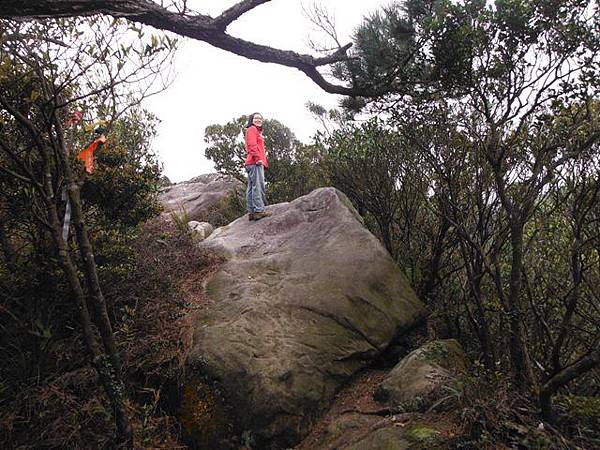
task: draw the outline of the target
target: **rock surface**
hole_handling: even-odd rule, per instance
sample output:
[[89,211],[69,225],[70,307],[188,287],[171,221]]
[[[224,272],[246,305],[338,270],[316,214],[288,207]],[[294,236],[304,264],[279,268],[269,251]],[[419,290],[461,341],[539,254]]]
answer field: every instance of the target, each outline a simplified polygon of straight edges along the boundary
[[440,432],[427,426],[419,425],[410,414],[403,415],[385,416],[372,415],[357,413],[348,413],[337,417],[329,423],[326,429],[322,431],[320,439],[315,442],[311,448],[315,450],[436,450],[446,448]]
[[314,444],[314,449],[325,450],[386,450],[390,449],[403,450],[411,448],[409,443],[404,437],[405,430],[398,427],[388,418],[380,417],[376,415],[366,415],[358,413],[350,413],[339,416],[331,422],[323,432],[319,441]]
[[397,450],[408,450],[415,447],[408,441],[405,438],[405,431],[402,429],[391,425],[391,426],[380,428],[370,433],[357,442],[347,447],[347,450],[388,450],[392,449]]
[[215,205],[226,198],[232,191],[245,189],[243,185],[238,179],[220,174],[214,173],[199,176],[187,181],[170,186],[164,189],[160,194],[159,198],[164,207],[166,212],[175,212],[179,214],[186,213],[189,220],[197,220],[202,219],[210,207]]
[[274,216],[250,223],[246,215],[215,231],[201,245],[221,253],[227,260],[208,281],[207,293],[212,302],[197,317],[187,372],[192,378],[196,373],[218,382],[228,402],[235,409],[239,426],[262,442],[274,442],[282,446],[294,445],[306,433],[313,419],[327,407],[339,386],[383,351],[394,338],[415,326],[428,314],[396,264],[376,238],[365,229],[360,218],[345,196],[334,188],[321,188],[292,202],[270,206]]
[[400,450],[404,449],[419,450],[438,450],[454,448],[451,442],[463,422],[460,414],[437,413],[433,411],[427,414],[416,412],[408,412],[398,413],[387,407],[383,407],[373,400],[373,393],[387,374],[383,368],[364,370],[337,393],[331,407],[311,429],[309,435],[293,450]]
[[466,372],[466,357],[459,343],[455,339],[430,341],[412,352],[400,361],[384,379],[375,395],[376,399],[394,408],[398,408],[405,411],[417,411],[427,408],[440,399],[445,398],[449,401],[453,399],[452,392],[460,392],[460,374]]
[[189,221],[187,224],[197,240],[203,240],[207,238],[214,230],[214,228],[211,224],[207,222]]

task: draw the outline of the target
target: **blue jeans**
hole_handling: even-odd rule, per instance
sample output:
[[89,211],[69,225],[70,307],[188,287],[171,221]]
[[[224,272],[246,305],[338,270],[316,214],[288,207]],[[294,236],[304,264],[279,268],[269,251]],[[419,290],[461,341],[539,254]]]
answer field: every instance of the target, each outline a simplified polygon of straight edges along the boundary
[[246,165],[245,167],[248,177],[247,188],[246,193],[247,209],[249,213],[255,213],[264,211],[266,204],[264,173],[264,165]]

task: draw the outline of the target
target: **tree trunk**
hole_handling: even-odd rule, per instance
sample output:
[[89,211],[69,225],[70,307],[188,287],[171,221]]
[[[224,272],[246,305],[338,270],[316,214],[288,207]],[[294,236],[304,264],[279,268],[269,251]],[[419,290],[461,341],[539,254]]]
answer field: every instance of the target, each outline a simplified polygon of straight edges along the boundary
[[47,209],[48,220],[51,226],[51,234],[57,249],[59,262],[71,290],[76,300],[85,341],[94,366],[98,373],[101,381],[110,400],[115,414],[115,418],[119,435],[124,442],[132,443],[133,432],[123,403],[124,387],[120,377],[116,373],[98,345],[93,329],[92,323],[87,306],[84,292],[78,277],[77,269],[72,260],[67,246],[62,237],[62,229],[54,199],[49,171],[45,175],[45,202]]
[[389,87],[382,86],[377,88],[333,85],[318,71],[318,67],[349,60],[347,53],[352,44],[347,44],[322,57],[317,57],[257,44],[231,36],[226,31],[227,27],[241,16],[269,0],[244,0],[234,5],[215,18],[192,11],[182,13],[152,1],[142,0],[1,0],[0,5],[0,17],[5,18],[38,19],[91,16],[102,14],[148,25],[157,29],[171,32],[207,43],[217,48],[251,59],[298,69],[326,92],[343,95],[356,96],[377,96],[389,92]]
[[564,386],[574,379],[580,376],[584,373],[596,367],[600,366],[600,350],[596,349],[586,356],[582,358],[575,363],[566,367],[549,379],[542,387],[539,394],[539,402],[543,418],[551,423],[553,419],[552,404],[552,397],[560,387]]
[[481,284],[484,274],[484,270],[482,256],[472,251],[467,250],[471,247],[464,237],[460,237],[459,242],[460,252],[469,282],[469,292],[475,306],[475,314],[471,314],[467,304],[466,307],[471,322],[479,341],[481,353],[482,353],[484,364],[489,371],[495,369],[495,350],[491,336],[489,325],[486,315],[482,297]]
[[521,295],[523,252],[523,226],[522,222],[519,218],[511,217],[511,269],[509,291],[508,297],[510,333],[509,340],[509,347],[513,372],[517,385],[523,388],[535,385],[535,379],[527,347],[524,325],[522,320]]
[[85,269],[84,273],[89,293],[91,297],[98,326],[102,339],[103,345],[117,376],[120,377],[122,370],[121,363],[105,301],[99,282],[93,251],[83,220],[83,214],[81,203],[79,188],[76,182],[71,179],[73,175],[67,160],[65,162],[67,177],[66,177],[68,196],[71,203],[72,213],[72,221],[75,228],[77,241]]
[[444,217],[442,217],[439,231],[431,250],[432,256],[428,268],[427,275],[423,283],[419,293],[420,298],[426,300],[432,292],[436,282],[439,277],[439,272],[441,260],[445,250],[444,243],[447,233],[450,228],[450,222]]
[[383,244],[389,253],[392,257],[392,258],[396,259],[396,257],[393,246],[393,242],[391,234],[391,221],[386,218],[386,219],[377,220]]
[[563,346],[569,332],[569,326],[576,309],[579,299],[581,285],[583,278],[581,263],[581,238],[577,235],[572,245],[571,252],[571,272],[573,285],[561,324],[559,333],[552,350],[552,363],[554,372],[558,373],[562,367],[560,360]]
[[[68,179],[72,185],[74,178],[68,160],[62,132],[62,128],[54,108],[49,118],[45,113],[43,117],[52,121],[45,124],[47,128],[42,132],[24,115],[11,105],[4,97],[0,96],[0,103],[9,114],[25,129],[32,140],[34,148],[38,151],[42,165],[42,180],[40,184],[33,174],[28,175],[44,204],[49,229],[58,254],[58,261],[77,304],[84,337],[92,362],[98,373],[107,395],[113,406],[119,436],[126,445],[131,446],[133,434],[131,426],[124,407],[125,390],[120,373],[120,365],[111,355],[108,359],[98,344],[89,313],[84,292],[79,279],[77,267],[73,261],[67,244],[62,238],[62,227],[57,208],[52,175],[53,171],[59,172],[60,168],[65,168]],[[90,275],[90,259],[93,264],[93,255],[88,241],[83,241],[79,248],[84,248],[82,255],[84,259],[86,276]],[[77,194],[73,203],[76,208],[77,222],[81,222],[81,205]],[[41,83],[42,91],[54,102],[59,96],[48,94],[48,85]],[[105,324],[99,314],[100,330],[104,339],[106,332]],[[95,293],[91,288],[93,303],[97,307]],[[113,332],[107,341],[114,346]],[[45,81],[42,73],[38,75],[41,81]],[[47,133],[51,135],[49,139],[43,138]],[[43,102],[47,107],[50,102]],[[95,263],[93,267],[95,273]]]
[[480,341],[480,346],[483,357],[484,364],[488,370],[493,370],[495,367],[495,352],[490,335],[490,330],[482,300],[481,287],[481,276],[478,275],[474,282],[473,291],[473,295],[476,303],[477,319],[479,331],[478,334]]
[[0,222],[0,244],[3,253],[6,266],[10,272],[14,274],[17,270],[16,254],[8,237],[5,231],[4,223]]
[[[70,288],[76,300],[85,341],[90,355],[92,364],[98,372],[100,380],[111,403],[114,411],[118,434],[123,443],[131,445],[133,438],[133,430],[125,410],[123,398],[125,391],[122,380],[98,345],[87,306],[85,295],[78,276],[77,268],[72,260],[67,243],[62,238],[62,226],[57,210],[50,166],[50,156],[53,152],[38,140],[37,145],[43,164],[43,182],[40,189],[40,194],[45,205],[52,238],[57,249],[59,264],[64,273]],[[62,152],[57,152],[62,156]]]
[[120,381],[122,368],[104,296],[99,282],[98,275],[92,248],[84,222],[79,187],[69,159],[69,152],[64,137],[62,125],[58,119],[54,110],[52,117],[58,140],[59,154],[63,166],[68,197],[72,210],[72,221],[76,231],[76,236],[79,249],[84,265],[84,273],[86,282],[91,299],[100,333],[105,351],[108,355],[116,376]]

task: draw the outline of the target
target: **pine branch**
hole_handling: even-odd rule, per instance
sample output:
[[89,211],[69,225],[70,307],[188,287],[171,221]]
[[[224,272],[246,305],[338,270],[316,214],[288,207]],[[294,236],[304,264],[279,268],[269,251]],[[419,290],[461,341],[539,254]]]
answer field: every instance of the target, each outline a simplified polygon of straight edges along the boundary
[[249,11],[271,0],[242,0],[215,18],[193,12],[184,13],[171,11],[150,0],[4,0],[0,4],[0,17],[26,20],[81,16],[89,16],[101,14],[137,22],[207,43],[217,48],[254,60],[295,68],[301,71],[326,92],[351,96],[375,96],[384,93],[374,89],[339,85],[327,81],[316,67],[348,60],[347,52],[351,44],[342,47],[326,57],[316,57],[257,44],[231,36],[225,32],[227,26]]

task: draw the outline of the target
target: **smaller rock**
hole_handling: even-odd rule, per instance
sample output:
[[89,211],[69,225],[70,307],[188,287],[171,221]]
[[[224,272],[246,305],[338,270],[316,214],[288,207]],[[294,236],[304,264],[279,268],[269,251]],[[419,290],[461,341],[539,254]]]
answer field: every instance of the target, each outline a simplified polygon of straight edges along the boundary
[[241,192],[245,190],[244,184],[233,177],[215,173],[198,176],[188,181],[179,183],[165,187],[160,192],[159,199],[167,214],[172,213],[185,217],[189,220],[203,220],[210,211],[210,209],[216,207],[230,195],[236,192]]
[[402,428],[395,426],[392,418],[356,413],[350,413],[333,418],[329,424],[321,431],[317,440],[311,443],[310,448],[322,450],[385,450],[390,449],[399,450],[410,449],[410,444],[403,436],[404,432]]
[[[409,419],[411,426],[406,426],[397,420],[399,416],[384,416],[356,413],[349,413],[332,418],[325,428],[320,431],[317,438],[307,448],[323,450],[419,450],[424,449],[431,450],[445,448],[441,433],[433,428]],[[416,417],[410,414],[402,414],[404,421],[407,417]]]
[[201,241],[207,238],[214,230],[214,228],[209,222],[188,221],[187,225],[193,233],[195,238]]
[[396,365],[383,381],[374,396],[376,400],[389,406],[404,411],[422,411],[437,403],[437,406],[449,406],[462,394],[461,374],[465,373],[467,366],[466,357],[459,343],[453,339],[430,342],[409,354]]
[[404,436],[407,440],[413,443],[417,443],[423,446],[428,445],[428,446],[422,448],[431,448],[435,445],[440,443],[439,440],[440,432],[432,428],[427,426],[421,425],[416,425],[411,428],[407,429]]
[[314,448],[323,449],[337,449],[346,448],[360,440],[365,433],[367,431],[379,422],[382,418],[375,416],[371,416],[354,413],[350,413],[334,418],[321,433],[319,440],[314,443]]
[[410,445],[410,441],[406,440],[404,436],[405,433],[403,429],[393,426],[389,426],[384,428],[378,429],[370,433],[361,440],[349,446],[346,450],[387,450],[391,449],[396,450],[409,450],[414,447]]

